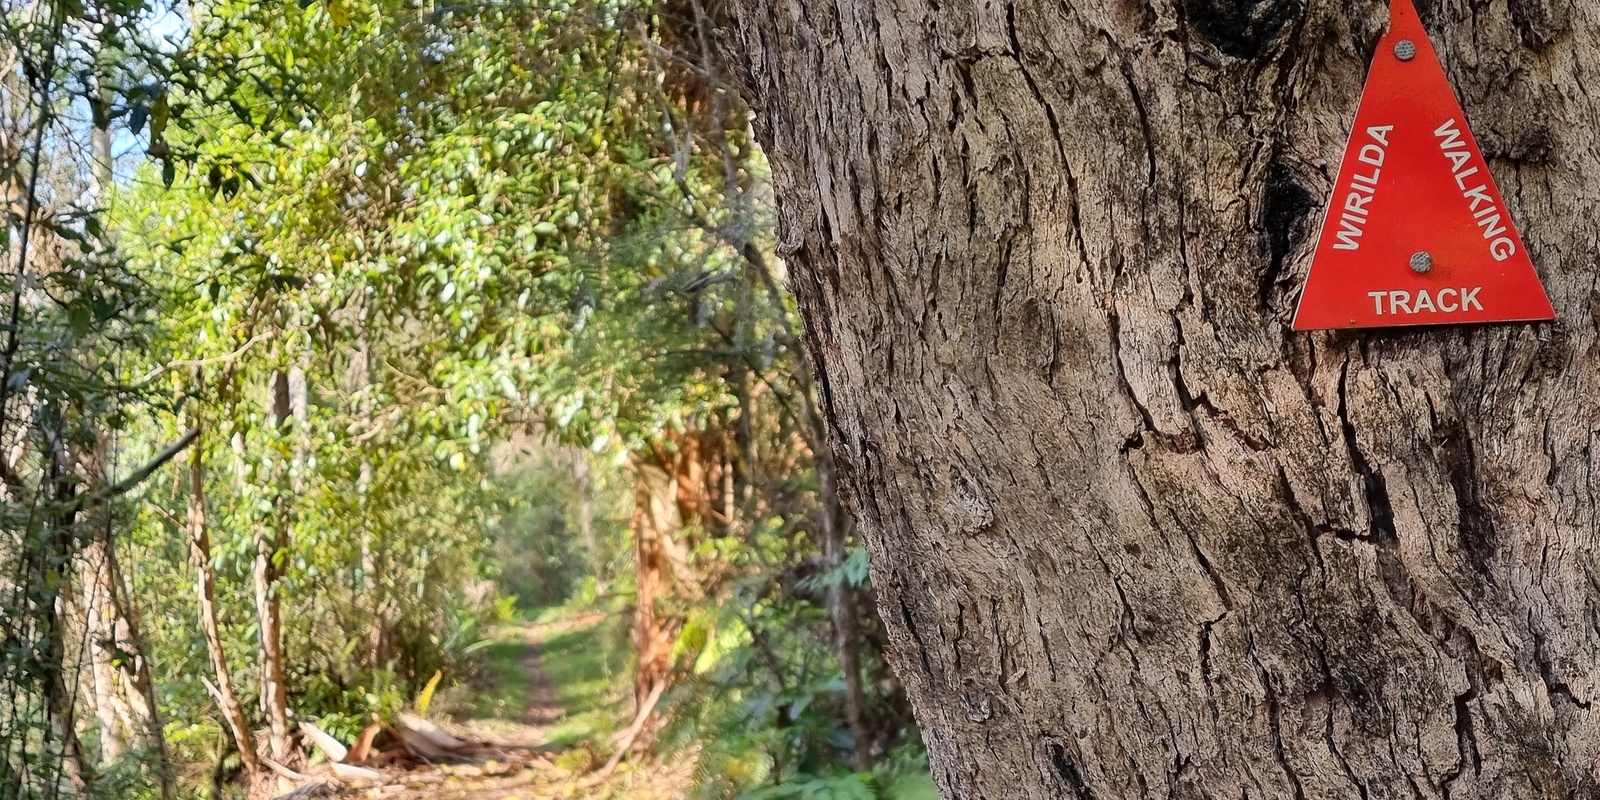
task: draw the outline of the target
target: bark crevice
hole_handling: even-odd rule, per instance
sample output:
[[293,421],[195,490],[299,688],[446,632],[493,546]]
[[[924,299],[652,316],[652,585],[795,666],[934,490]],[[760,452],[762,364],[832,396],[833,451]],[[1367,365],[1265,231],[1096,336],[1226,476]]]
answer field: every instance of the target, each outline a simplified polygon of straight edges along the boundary
[[1600,167],[1599,119],[1581,54],[1600,50],[1600,11],[1541,0],[1430,9],[1426,22],[1516,217],[1563,324],[1298,335],[1288,330],[1293,288],[1305,275],[1317,209],[1325,202],[1384,17],[1382,0],[1159,0],[1153,3],[948,0],[879,5],[820,0],[736,0],[733,30],[779,197],[780,238],[802,311],[842,485],[862,524],[894,661],[925,731],[934,773],[948,797],[1251,798],[1550,798],[1592,785],[1600,732],[1588,704],[1600,691],[1600,606],[1588,533],[1600,525],[1591,477],[1600,470],[1590,431],[1600,428],[1600,337],[1593,274],[1582,261],[1600,226],[1569,207]]

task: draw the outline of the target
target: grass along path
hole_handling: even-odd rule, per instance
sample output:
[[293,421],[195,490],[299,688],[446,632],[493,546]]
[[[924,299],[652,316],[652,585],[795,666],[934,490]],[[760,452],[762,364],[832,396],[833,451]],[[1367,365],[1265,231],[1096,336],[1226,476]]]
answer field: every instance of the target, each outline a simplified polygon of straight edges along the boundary
[[487,652],[486,668],[475,685],[459,687],[440,696],[437,707],[455,721],[447,727],[462,738],[533,751],[538,755],[528,766],[501,774],[500,764],[440,765],[441,781],[374,796],[404,800],[553,800],[557,798],[595,798],[599,800],[668,800],[686,795],[691,771],[686,764],[662,765],[648,759],[620,765],[609,777],[597,772],[611,754],[609,736],[621,725],[626,725],[633,710],[624,651],[607,643],[615,625],[604,613],[556,608],[504,626]]
[[608,626],[603,613],[551,609],[504,626],[486,652],[485,671],[450,712],[459,727],[473,738],[504,745],[564,752],[609,731],[610,721],[616,712],[612,689],[624,672],[622,664],[611,664],[604,641]]

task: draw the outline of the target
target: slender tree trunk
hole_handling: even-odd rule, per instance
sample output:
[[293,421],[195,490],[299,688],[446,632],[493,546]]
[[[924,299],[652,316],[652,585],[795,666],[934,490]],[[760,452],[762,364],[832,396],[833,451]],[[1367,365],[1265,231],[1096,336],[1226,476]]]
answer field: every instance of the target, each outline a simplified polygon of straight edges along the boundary
[[78,559],[80,567],[78,575],[84,633],[84,656],[89,668],[83,677],[87,696],[98,723],[99,762],[106,765],[121,758],[126,749],[132,714],[122,699],[115,673],[115,637],[110,629],[111,585],[106,564],[104,541],[95,538],[87,544]]
[[[354,588],[364,601],[370,620],[367,655],[371,669],[383,669],[389,659],[390,608],[384,570],[387,560],[382,526],[374,525],[369,501],[375,477],[375,467],[371,454],[362,457],[357,485],[358,503],[361,515],[360,579]],[[370,426],[372,422],[372,399],[363,393],[373,385],[372,347],[364,336],[360,339],[346,372],[346,385],[349,392],[361,395],[359,410],[363,423]]]
[[257,538],[257,550],[252,572],[260,638],[260,700],[270,727],[269,746],[273,759],[281,763],[288,755],[290,748],[284,680],[280,604],[275,589],[279,572],[273,561],[282,541],[277,534],[277,525],[267,525]]
[[103,765],[120,758],[132,742],[153,752],[147,754],[161,772],[164,740],[149,690],[148,667],[134,621],[128,617],[128,600],[117,565],[114,544],[106,517],[109,509],[100,508],[87,515],[96,529],[78,557],[80,592],[83,608],[85,657],[88,663],[88,697],[99,723],[100,761]]
[[[272,478],[278,494],[271,520],[256,527],[256,553],[252,572],[260,638],[260,700],[269,725],[269,747],[273,760],[283,764],[291,752],[290,730],[287,715],[280,599],[276,590],[281,572],[274,555],[288,550],[288,489],[286,476],[275,474]],[[276,372],[270,387],[269,410],[270,424],[279,431],[286,429],[291,418],[290,379],[286,372]]]
[[212,559],[205,503],[204,442],[196,441],[191,447],[189,470],[189,493],[187,509],[187,535],[191,561],[196,571],[196,595],[198,614],[214,676],[217,702],[239,752],[247,773],[254,776],[260,768],[253,737],[234,690],[232,678],[222,641],[215,599],[215,578],[211,564]]
[[1553,324],[1294,334],[1287,324],[1386,8],[1376,0],[977,2],[891,4],[804,0],[737,0],[733,32],[779,195],[779,249],[792,269],[840,475],[871,550],[879,606],[944,794],[962,798],[1555,798],[1594,796],[1600,749],[1600,636],[1596,626],[1592,433],[1600,424],[1592,251],[1600,229],[1585,201],[1600,160],[1588,65],[1600,48],[1600,18],[1589,4],[1424,2],[1424,17],[1561,318]]
[[103,213],[109,210],[109,195],[114,185],[114,156],[110,126],[113,98],[112,93],[104,84],[99,74],[93,77],[94,89],[90,97],[92,117],[90,130],[94,200],[98,211]]
[[[107,553],[108,542],[98,535],[91,535],[79,559],[86,649],[85,656],[89,663],[88,697],[99,723],[99,758],[102,765],[117,760],[125,751],[132,724],[131,713],[123,699],[114,667],[116,644],[109,560]],[[109,125],[110,95],[96,75],[90,101],[92,116],[90,134],[94,201],[101,211],[105,210],[113,181],[113,169]],[[101,446],[93,455],[91,473],[103,473],[99,463],[104,451]],[[91,519],[109,512],[102,506]],[[97,534],[102,525],[94,524]]]
[[[859,644],[856,629],[856,604],[854,589],[841,578],[830,583],[825,594],[834,634],[834,648],[845,690],[845,719],[853,739],[853,762],[858,771],[867,771],[872,765],[872,736],[866,721],[865,694],[862,683]],[[816,460],[824,501],[819,511],[823,561],[828,570],[837,571],[844,563],[846,556],[846,522],[836,501],[832,461],[823,450],[818,450]]]
[[131,662],[120,665],[123,673],[122,680],[128,703],[140,734],[141,745],[149,751],[146,769],[154,774],[163,800],[171,800],[176,792],[175,775],[155,694],[155,688],[148,655],[141,632],[140,615],[119,562],[115,540],[108,525],[105,529],[105,553],[114,619],[112,630],[121,653],[131,657]]
[[671,649],[682,620],[658,610],[658,603],[669,592],[672,572],[664,542],[683,526],[676,501],[676,482],[668,471],[637,456],[632,464],[635,488],[635,500],[631,526],[634,541],[636,594],[632,614],[632,636],[636,657],[634,682],[636,706],[642,708],[656,686],[668,680],[671,666]]
[[[83,656],[88,668],[80,682],[87,690],[86,696],[99,724],[99,763],[108,764],[122,757],[131,745],[140,749],[141,762],[152,773],[164,797],[170,797],[176,789],[137,616],[118,561],[110,500],[91,503],[79,518],[87,534],[81,551],[77,556]],[[112,479],[105,466],[105,437],[98,437],[99,445],[80,459],[80,471],[93,487],[104,488]]]
[[690,544],[683,537],[692,530],[705,533],[712,517],[715,480],[709,480],[703,462],[705,432],[692,428],[671,438],[672,448],[658,447],[648,454],[635,454],[630,464],[635,486],[635,502],[631,524],[634,541],[636,588],[632,632],[636,653],[635,700],[642,709],[670,678],[673,645],[684,621],[681,613],[663,609],[664,601],[674,598],[691,602],[704,598],[706,591],[689,561]]
[[[36,773],[49,782],[45,789],[45,797],[54,798],[60,796],[61,783],[65,783],[75,793],[81,793],[87,785],[85,776],[91,773],[75,728],[76,708],[64,671],[58,669],[48,671],[44,677],[45,709],[48,720],[48,730],[45,734],[46,743],[54,745],[55,751],[47,746],[43,752],[44,759],[56,759],[55,764],[36,766]],[[64,649],[59,637],[54,637],[46,642],[46,660],[53,663],[61,663]],[[52,628],[50,632],[59,632],[60,628]],[[63,621],[59,616],[55,619],[58,624]]]
[[67,664],[68,613],[61,590],[69,585],[70,567],[76,548],[78,482],[58,418],[46,436],[50,454],[43,485],[50,493],[52,504],[36,548],[27,556],[36,559],[24,578],[41,582],[36,611],[40,621],[33,641],[42,642],[42,684],[47,725],[44,734],[44,762],[36,770],[48,782],[43,786],[45,798],[59,797],[63,782],[76,794],[84,791],[90,772],[76,728],[76,703],[68,677],[77,666]]
[[361,465],[358,480],[358,491],[364,520],[361,535],[361,571],[363,578],[362,594],[366,599],[371,619],[368,635],[368,655],[372,669],[382,669],[389,659],[389,607],[384,568],[387,563],[383,532],[380,526],[372,525],[368,517],[367,500],[374,478],[374,467],[370,460],[364,460]]

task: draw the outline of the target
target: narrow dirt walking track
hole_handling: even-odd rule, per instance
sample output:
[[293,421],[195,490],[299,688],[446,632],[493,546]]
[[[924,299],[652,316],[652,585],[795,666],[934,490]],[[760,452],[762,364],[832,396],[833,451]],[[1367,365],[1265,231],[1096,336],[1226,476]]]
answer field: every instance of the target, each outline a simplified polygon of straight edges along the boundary
[[[468,715],[451,729],[461,738],[531,752],[533,758],[518,768],[496,774],[502,766],[492,762],[438,766],[438,781],[382,796],[410,800],[540,800],[562,798],[616,798],[620,800],[666,800],[685,796],[689,771],[643,760],[634,768],[603,775],[599,769],[608,743],[580,738],[578,734],[594,732],[568,729],[569,711],[562,702],[563,688],[576,695],[575,687],[558,687],[545,663],[545,649],[558,639],[568,643],[567,648],[596,647],[592,639],[571,640],[595,630],[603,622],[603,614],[588,613],[528,622],[506,630],[504,638],[521,643],[518,676],[526,688],[521,715],[515,718]],[[563,670],[562,677],[571,680],[584,676],[571,676]]]
[[[490,651],[490,663],[482,693],[491,700],[487,709],[483,698],[455,698],[454,722],[437,721],[440,741],[457,740],[460,755],[410,768],[391,767],[368,779],[351,780],[341,785],[303,786],[293,797],[371,797],[389,800],[552,800],[574,798],[625,800],[667,800],[686,796],[690,783],[689,759],[672,759],[666,764],[639,755],[609,774],[602,768],[611,750],[605,733],[631,710],[612,679],[595,669],[603,615],[596,613],[561,613],[501,629]],[[546,649],[551,647],[554,670],[546,668]],[[513,700],[521,704],[520,713],[504,707]],[[573,701],[570,709],[563,696]]]
[[530,621],[505,629],[499,637],[501,646],[512,643],[520,644],[521,651],[517,660],[518,674],[510,677],[520,682],[526,689],[522,712],[514,718],[468,711],[455,714],[458,720],[455,726],[466,738],[505,747],[535,749],[543,748],[550,743],[552,732],[567,713],[544,665],[541,652],[549,638],[565,632],[598,624],[599,615],[584,615],[545,621]]

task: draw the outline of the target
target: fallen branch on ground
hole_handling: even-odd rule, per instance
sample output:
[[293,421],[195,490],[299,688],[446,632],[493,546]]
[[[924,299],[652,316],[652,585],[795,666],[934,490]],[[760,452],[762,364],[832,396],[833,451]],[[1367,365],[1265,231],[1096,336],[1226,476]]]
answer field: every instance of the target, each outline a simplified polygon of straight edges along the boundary
[[629,751],[637,738],[643,730],[646,722],[659,702],[667,684],[665,679],[656,683],[630,726],[612,739],[618,743],[616,751],[601,770],[601,777],[609,776]]

